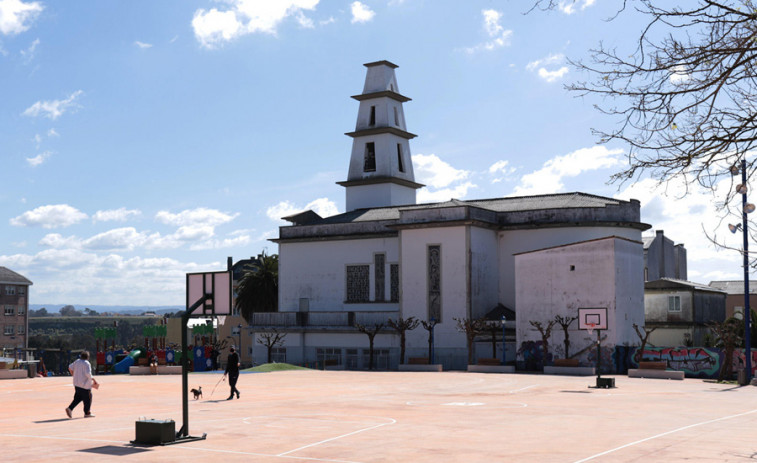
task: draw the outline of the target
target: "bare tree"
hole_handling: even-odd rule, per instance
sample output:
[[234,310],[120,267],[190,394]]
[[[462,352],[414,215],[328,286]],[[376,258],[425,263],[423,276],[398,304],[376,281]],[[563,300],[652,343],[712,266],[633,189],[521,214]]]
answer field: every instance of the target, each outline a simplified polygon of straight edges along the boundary
[[543,356],[543,365],[546,366],[548,361],[549,340],[551,336],[552,330],[555,324],[556,324],[556,320],[553,319],[548,322],[545,327],[540,321],[529,321],[529,323],[539,331],[541,335],[542,340]]
[[732,317],[721,323],[715,322],[711,322],[707,324],[716,336],[716,346],[723,348],[724,354],[724,359],[719,374],[718,381],[723,381],[732,377],[733,373],[733,355],[736,346],[741,344],[743,339],[740,334],[743,330],[743,326],[742,321]]
[[569,349],[570,348],[569,331],[568,331],[570,326],[578,317],[571,317],[567,316],[563,317],[564,316],[557,315],[554,319],[556,323],[560,325],[564,333],[564,347],[565,351],[564,354],[564,358],[566,359],[570,358]]
[[392,318],[388,319],[388,325],[400,335],[400,364],[405,364],[406,332],[417,328],[420,322],[419,320],[412,316],[407,319],[400,317],[395,322]]
[[483,319],[453,318],[456,322],[458,331],[463,332],[466,337],[468,356],[468,365],[473,364],[473,348],[475,337],[482,333],[484,331],[486,322]]
[[[483,324],[482,330],[489,333],[492,350],[492,358],[496,358],[497,356],[496,348],[498,336],[502,331],[502,321],[487,321],[483,323]],[[505,345],[505,338],[502,339],[503,345],[503,350]]]
[[365,326],[358,323],[353,324],[357,330],[367,335],[369,339],[369,370],[374,370],[374,341],[375,337],[380,331],[384,327],[383,323],[374,324],[372,329],[369,329]]
[[429,364],[432,360],[431,356],[432,358],[433,340],[432,335],[434,328],[438,323],[437,321],[432,319],[431,321],[421,321],[421,324],[424,329],[428,331],[428,358]]
[[267,332],[259,334],[257,340],[258,343],[265,346],[267,349],[267,363],[272,363],[272,349],[277,346],[283,345],[284,339],[286,337],[286,333],[279,333],[275,328],[271,328],[272,332]]
[[[645,326],[640,329],[638,325],[634,323],[632,326],[640,340],[641,344],[635,356],[637,363],[643,360],[644,351],[648,342],[649,336],[658,328],[656,327],[648,328]],[[641,330],[643,330],[645,334],[641,335]]]
[[[630,13],[626,7],[634,3],[634,17],[643,17],[639,35],[626,47],[610,48],[601,43],[594,49],[588,62],[572,61],[573,65],[588,76],[587,80],[575,82],[566,87],[577,94],[598,96],[602,101],[595,107],[612,119],[611,129],[593,129],[602,144],[620,140],[628,149],[628,166],[613,176],[616,181],[636,180],[645,172],[662,183],[678,176],[688,185],[697,184],[713,190],[720,176],[730,176],[728,168],[745,158],[749,175],[755,173],[755,159],[746,157],[757,141],[757,86],[755,60],[757,56],[757,3],[753,0],[692,0],[676,2],[663,2],[652,0],[617,0],[618,12],[609,21]],[[565,6],[566,0],[534,0],[533,9],[553,9]],[[719,204],[721,210],[728,211],[728,203],[735,193],[731,187]]]

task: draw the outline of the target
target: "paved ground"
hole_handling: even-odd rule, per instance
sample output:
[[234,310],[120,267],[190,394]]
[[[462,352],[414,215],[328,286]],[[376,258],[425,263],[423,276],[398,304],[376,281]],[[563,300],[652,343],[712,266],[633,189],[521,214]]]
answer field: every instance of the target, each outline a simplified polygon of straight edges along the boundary
[[737,387],[694,380],[674,381],[616,377],[617,389],[589,389],[595,378],[515,374],[307,371],[243,374],[239,382],[241,400],[226,401],[228,390],[225,381],[210,395],[221,374],[190,374],[190,387],[203,386],[204,399],[190,402],[190,435],[208,434],[206,440],[167,446],[139,447],[128,443],[135,438],[135,423],[140,417],[175,420],[177,428],[181,426],[181,376],[99,376],[102,387],[94,392],[93,419],[84,419],[81,404],[70,421],[63,412],[74,394],[70,377],[0,380],[0,462],[142,461],[146,462],[245,461],[273,463],[292,462],[567,462],[741,462],[757,460],[757,386]]

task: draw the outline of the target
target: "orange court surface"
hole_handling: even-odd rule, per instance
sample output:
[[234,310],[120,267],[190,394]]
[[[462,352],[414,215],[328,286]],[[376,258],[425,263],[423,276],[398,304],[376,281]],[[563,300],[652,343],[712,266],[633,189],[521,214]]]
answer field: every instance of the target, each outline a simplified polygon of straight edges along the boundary
[[221,373],[190,373],[190,388],[202,386],[203,398],[189,401],[189,435],[207,434],[206,440],[161,446],[130,445],[135,438],[135,422],[142,419],[174,419],[177,432],[182,423],[181,376],[99,375],[100,389],[93,391],[93,419],[84,419],[81,403],[68,420],[64,411],[74,395],[70,377],[1,380],[0,449],[2,462],[79,462],[83,461],[154,462],[334,462],[345,463],[398,462],[565,462],[741,462],[757,460],[757,387],[720,384],[694,379],[679,381],[616,377],[616,389],[590,389],[596,378],[518,374],[322,371],[298,371],[240,374],[241,400],[227,400],[229,389],[225,381],[212,393]]

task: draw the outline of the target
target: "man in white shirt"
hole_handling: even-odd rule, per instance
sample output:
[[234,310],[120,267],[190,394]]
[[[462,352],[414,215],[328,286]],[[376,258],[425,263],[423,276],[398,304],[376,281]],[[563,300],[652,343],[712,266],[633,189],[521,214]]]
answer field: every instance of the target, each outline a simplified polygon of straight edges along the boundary
[[73,377],[73,383],[75,388],[75,392],[73,400],[69,406],[64,410],[70,419],[72,416],[72,411],[80,402],[84,402],[84,408],[85,418],[95,417],[90,411],[92,399],[92,395],[91,391],[92,387],[98,388],[100,384],[92,377],[91,370],[91,365],[88,360],[89,356],[89,351],[83,351],[80,356],[76,361],[69,365],[69,371]]

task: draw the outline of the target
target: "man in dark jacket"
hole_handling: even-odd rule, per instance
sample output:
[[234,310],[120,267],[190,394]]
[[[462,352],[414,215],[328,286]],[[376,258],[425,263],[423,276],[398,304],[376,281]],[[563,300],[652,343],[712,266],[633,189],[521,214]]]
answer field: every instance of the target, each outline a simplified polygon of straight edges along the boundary
[[230,396],[226,399],[231,401],[234,397],[235,393],[238,400],[240,396],[240,392],[237,390],[236,385],[239,375],[239,368],[240,364],[239,359],[239,355],[235,351],[234,347],[231,347],[227,362],[227,365],[224,374],[225,377],[228,373],[229,379],[229,384],[231,389]]

